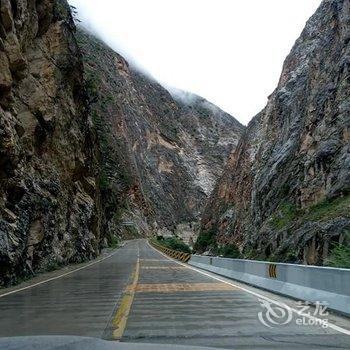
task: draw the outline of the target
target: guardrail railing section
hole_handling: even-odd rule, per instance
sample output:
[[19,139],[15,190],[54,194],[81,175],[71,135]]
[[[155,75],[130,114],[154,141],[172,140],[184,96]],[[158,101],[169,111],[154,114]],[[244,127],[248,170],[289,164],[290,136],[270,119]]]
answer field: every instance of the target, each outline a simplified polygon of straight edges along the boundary
[[172,258],[186,263],[190,260],[191,256],[191,254],[178,251],[169,249],[170,248],[165,247],[160,244],[154,242],[150,240],[150,244],[155,248],[160,251]]

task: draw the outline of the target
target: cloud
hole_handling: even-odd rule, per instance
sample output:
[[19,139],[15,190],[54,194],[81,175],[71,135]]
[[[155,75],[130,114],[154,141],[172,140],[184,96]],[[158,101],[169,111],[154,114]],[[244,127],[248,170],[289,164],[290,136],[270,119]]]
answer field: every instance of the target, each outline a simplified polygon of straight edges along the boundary
[[320,4],[320,0],[252,0],[246,1],[230,0],[100,0],[70,0],[71,4],[77,7],[80,19],[109,45],[133,64],[149,74],[166,86],[191,91],[207,99],[233,115],[245,124],[264,107],[268,96],[276,87],[284,60],[308,19]]

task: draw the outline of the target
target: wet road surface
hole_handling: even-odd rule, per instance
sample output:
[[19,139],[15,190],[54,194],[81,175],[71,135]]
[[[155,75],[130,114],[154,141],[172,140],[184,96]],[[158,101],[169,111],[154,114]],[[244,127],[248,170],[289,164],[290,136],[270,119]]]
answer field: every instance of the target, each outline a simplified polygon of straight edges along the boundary
[[[68,335],[89,336],[122,342],[196,345],[238,349],[350,349],[350,336],[344,335],[332,329],[319,326],[298,326],[294,317],[288,324],[272,328],[268,328],[259,321],[258,314],[263,311],[258,297],[241,289],[240,284],[231,285],[213,278],[167,258],[149,246],[145,240],[137,240],[128,242],[112,256],[105,260],[69,275],[11,295],[0,297],[0,336],[49,335]],[[350,326],[350,322],[342,318],[342,325]]]

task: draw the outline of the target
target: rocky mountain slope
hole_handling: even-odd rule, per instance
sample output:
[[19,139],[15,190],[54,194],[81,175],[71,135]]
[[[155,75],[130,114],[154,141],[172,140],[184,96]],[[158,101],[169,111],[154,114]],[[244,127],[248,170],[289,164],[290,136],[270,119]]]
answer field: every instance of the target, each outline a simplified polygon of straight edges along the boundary
[[315,14],[309,21],[285,62],[278,86],[271,96],[265,109],[251,121],[237,149],[231,156],[223,176],[219,181],[207,207],[202,222],[201,234],[196,247],[202,251],[224,244],[237,244],[245,257],[317,264],[325,261],[334,242],[344,242],[350,229],[350,40],[350,0],[324,0]]
[[[243,126],[232,117],[200,97],[190,94],[181,93],[181,97],[172,97],[169,92],[151,78],[144,75],[127,63],[125,59],[95,37],[81,30],[78,34],[78,41],[83,53],[87,84],[92,102],[92,114],[94,123],[98,130],[99,142],[102,154],[100,180],[104,183],[105,191],[104,201],[112,203],[107,225],[122,234],[152,231],[167,234],[174,232],[192,234],[194,226],[190,223],[198,221],[204,202],[212,191],[215,182],[220,175],[230,152],[234,149],[243,130]],[[119,209],[116,216],[114,208],[116,203],[111,202],[118,202]],[[119,226],[124,222],[129,223],[133,226]]]
[[1,0],[0,5],[0,286],[14,283],[39,271],[56,268],[61,265],[93,258],[108,244],[114,244],[117,237],[130,237],[160,231],[172,232],[180,227],[191,233],[190,222],[197,221],[203,205],[223,167],[226,158],[237,143],[243,127],[231,117],[201,98],[192,96],[192,103],[186,103],[176,100],[156,82],[130,68],[124,59],[92,36],[81,33],[77,36],[70,8],[65,0]]
[[84,94],[83,68],[80,53],[73,34],[74,25],[66,2],[49,0],[43,1],[1,0],[0,11],[0,285],[11,283],[38,270],[52,268],[62,263],[76,262],[96,256],[99,252],[101,238],[100,221],[100,208],[96,205],[98,194],[96,190],[93,166],[93,151],[92,136],[88,124],[86,98]]

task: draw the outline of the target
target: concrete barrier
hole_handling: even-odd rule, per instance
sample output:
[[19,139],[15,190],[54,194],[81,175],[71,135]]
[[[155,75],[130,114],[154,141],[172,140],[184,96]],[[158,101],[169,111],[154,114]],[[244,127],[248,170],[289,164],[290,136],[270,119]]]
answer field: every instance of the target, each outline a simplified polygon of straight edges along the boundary
[[196,267],[255,286],[260,288],[297,299],[314,303],[319,302],[326,302],[329,308],[346,315],[350,317],[350,269],[333,268],[291,264],[277,263],[273,263],[257,261],[192,255],[190,260],[188,261],[189,265]]

